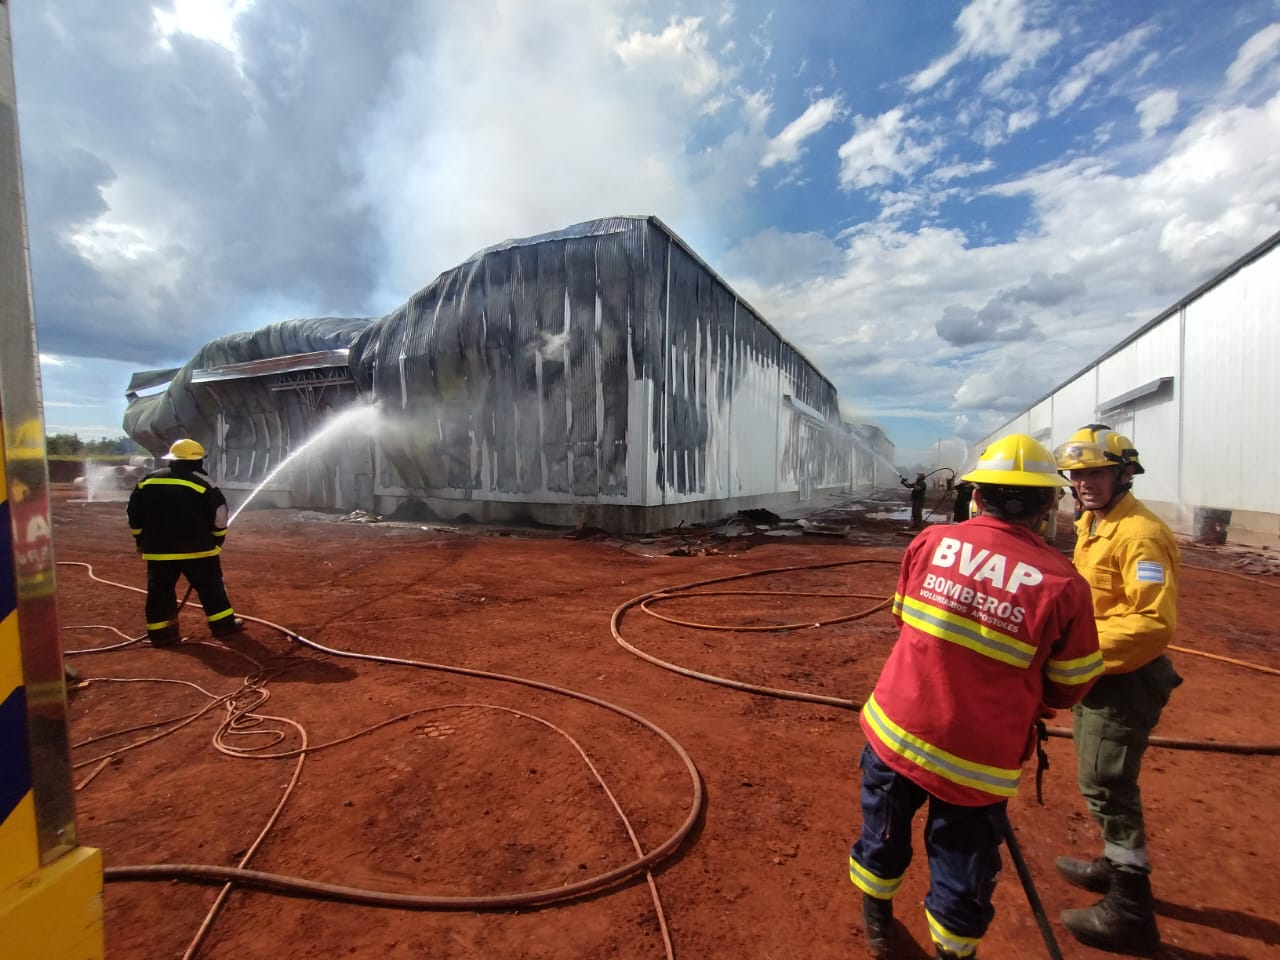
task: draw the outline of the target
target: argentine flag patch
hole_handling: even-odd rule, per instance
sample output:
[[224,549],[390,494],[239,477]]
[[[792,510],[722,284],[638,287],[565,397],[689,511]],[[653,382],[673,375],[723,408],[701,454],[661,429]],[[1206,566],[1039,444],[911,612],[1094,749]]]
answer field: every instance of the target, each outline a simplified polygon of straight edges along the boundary
[[1154,561],[1137,561],[1137,580],[1143,582],[1160,583],[1164,583],[1164,572],[1163,565]]

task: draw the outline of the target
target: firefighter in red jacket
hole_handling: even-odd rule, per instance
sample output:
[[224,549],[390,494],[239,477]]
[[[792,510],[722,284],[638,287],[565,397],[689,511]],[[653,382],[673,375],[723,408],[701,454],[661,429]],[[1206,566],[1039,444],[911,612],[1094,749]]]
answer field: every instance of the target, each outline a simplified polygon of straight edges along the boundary
[[172,646],[180,641],[175,587],[180,576],[185,576],[202,603],[211,634],[220,637],[241,632],[243,622],[236,618],[224,586],[219,556],[228,525],[226,498],[203,471],[205,451],[199,443],[190,439],[175,440],[165,458],[170,464],[147,475],[134,488],[127,506],[128,521],[138,549],[147,564],[147,592],[145,609],[148,636],[154,646]]
[[865,934],[872,957],[892,956],[892,902],[912,857],[912,817],[927,802],[924,834],[932,885],[923,903],[937,958],[972,958],[993,917],[992,897],[999,868],[1006,804],[1018,788],[1022,763],[1033,753],[1036,720],[1050,710],[1074,706],[1103,671],[1088,585],[1065,559],[1035,533],[1063,485],[1052,456],[1031,437],[1013,433],[988,446],[964,479],[976,485],[974,497],[983,514],[959,526],[933,526],[912,540],[903,560],[893,606],[901,634],[860,717],[867,742],[861,760],[862,827],[849,859],[850,879],[862,891]]

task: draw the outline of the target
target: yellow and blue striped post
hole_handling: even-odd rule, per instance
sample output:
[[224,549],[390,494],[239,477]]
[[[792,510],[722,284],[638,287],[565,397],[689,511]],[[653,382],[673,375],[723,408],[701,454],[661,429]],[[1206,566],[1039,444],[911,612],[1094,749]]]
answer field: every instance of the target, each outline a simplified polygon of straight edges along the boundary
[[48,478],[23,205],[8,3],[0,0],[0,955],[6,960],[102,960],[104,953],[101,853],[77,843],[62,659],[57,626],[54,563],[48,501]]
[[[7,470],[0,470],[0,497],[0,542],[0,681],[0,756],[4,765],[0,769],[0,891],[7,888],[39,867],[39,858],[32,791],[27,721],[27,709],[18,623],[11,520],[9,507]],[[0,468],[3,464],[3,451],[0,447]]]

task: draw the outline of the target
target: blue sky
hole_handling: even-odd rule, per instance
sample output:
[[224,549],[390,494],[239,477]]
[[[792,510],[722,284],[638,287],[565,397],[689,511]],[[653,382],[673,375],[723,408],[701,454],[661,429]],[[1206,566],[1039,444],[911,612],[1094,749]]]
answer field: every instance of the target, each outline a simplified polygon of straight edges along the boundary
[[607,215],[657,214],[836,384],[848,419],[880,424],[899,448],[898,463],[958,463],[972,443],[1280,228],[1280,0],[1234,0],[1207,14],[1203,2],[856,0],[781,3],[608,0],[366,0],[358,6],[295,0],[47,0],[10,6],[37,320],[48,431],[112,437],[122,432],[123,390],[134,370],[183,364],[208,339],[293,317],[382,315],[480,248]]

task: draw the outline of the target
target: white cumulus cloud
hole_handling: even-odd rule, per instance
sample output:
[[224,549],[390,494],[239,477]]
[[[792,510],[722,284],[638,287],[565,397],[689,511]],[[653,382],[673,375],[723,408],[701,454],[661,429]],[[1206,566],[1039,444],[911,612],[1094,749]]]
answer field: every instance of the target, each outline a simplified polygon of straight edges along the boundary
[[827,97],[816,101],[809,106],[801,116],[792,121],[775,137],[769,140],[759,165],[766,169],[775,165],[795,163],[801,156],[805,140],[822,130],[839,114],[840,102],[839,97]]
[[896,108],[870,120],[860,115],[854,118],[855,133],[838,150],[841,186],[849,190],[888,184],[896,178],[909,176],[933,159],[939,148],[937,142],[926,134],[920,121],[907,117],[903,108]]
[[1173,120],[1177,113],[1179,102],[1178,91],[1165,89],[1153,92],[1137,103],[1136,108],[1138,115],[1140,129],[1144,137],[1150,137]]
[[957,15],[954,27],[959,37],[954,47],[911,78],[908,89],[916,93],[932,88],[957,66],[966,60],[981,58],[995,58],[1003,61],[984,81],[984,90],[997,93],[1004,85],[1033,64],[1059,41],[1061,35],[1054,29],[1028,29],[1028,4],[1022,0],[974,0]]
[[1226,73],[1227,88],[1233,92],[1244,86],[1261,68],[1275,60],[1280,52],[1280,23],[1273,23],[1254,34],[1242,46]]

